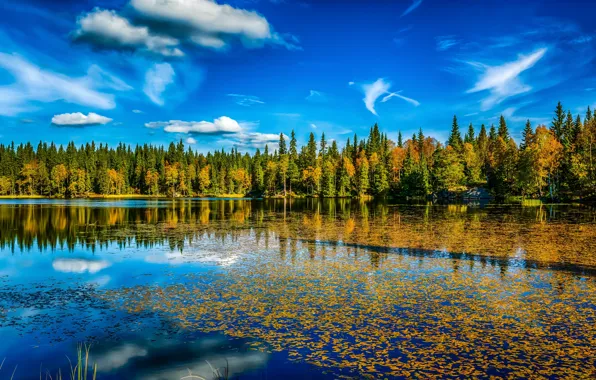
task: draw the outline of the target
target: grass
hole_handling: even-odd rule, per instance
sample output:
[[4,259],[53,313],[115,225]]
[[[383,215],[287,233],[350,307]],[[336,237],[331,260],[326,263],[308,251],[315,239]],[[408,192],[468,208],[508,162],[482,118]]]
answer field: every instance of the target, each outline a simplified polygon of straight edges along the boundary
[[[89,355],[91,346],[86,344],[79,344],[77,347],[77,361],[73,368],[73,364],[68,356],[67,357],[70,364],[70,368],[68,372],[70,376],[70,380],[96,380],[97,376],[97,364],[89,365]],[[62,370],[58,368],[58,372],[53,377],[47,370],[44,377],[47,379],[65,380],[62,374]],[[10,380],[14,379],[17,373],[18,365],[16,365],[13,370]],[[4,358],[0,364],[0,377],[1,375],[1,371],[4,365],[6,358]],[[42,372],[40,367],[40,380],[42,377]]]
[[[206,361],[210,368],[213,376],[212,380],[230,380],[229,373],[229,364],[226,358],[226,365],[223,369],[223,374],[220,370],[220,368],[214,368],[209,361]],[[197,375],[193,375],[191,370],[189,368],[189,375],[183,377],[179,380],[208,380],[201,376]]]
[[[67,356],[70,366],[68,373],[70,375],[69,380],[97,380],[97,364],[89,365],[89,357],[91,345],[85,344],[77,344],[77,360],[74,366],[69,357]],[[214,368],[209,361],[206,361],[212,372],[212,380],[230,380],[229,364],[226,359],[226,366],[222,368]],[[68,380],[63,377],[62,370],[60,368],[54,377],[46,370],[45,379]],[[181,380],[189,380],[193,379],[198,380],[207,380],[207,379],[197,375],[193,375],[189,369],[189,375],[181,378]],[[18,369],[18,365],[16,365],[9,380],[13,380]],[[5,362],[6,358],[4,358],[0,363],[0,375]],[[42,377],[42,372],[40,367],[40,380]]]

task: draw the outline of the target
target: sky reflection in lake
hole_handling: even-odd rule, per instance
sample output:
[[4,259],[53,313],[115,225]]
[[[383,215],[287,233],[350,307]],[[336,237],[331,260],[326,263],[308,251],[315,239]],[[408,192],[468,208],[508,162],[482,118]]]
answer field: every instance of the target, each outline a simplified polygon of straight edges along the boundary
[[76,342],[93,342],[92,359],[98,363],[100,378],[180,378],[189,374],[211,374],[209,364],[222,367],[227,358],[231,371],[242,378],[265,378],[289,373],[297,378],[382,376],[464,377],[485,375],[594,376],[596,293],[595,272],[596,226],[594,210],[583,206],[530,207],[510,206],[404,206],[346,201],[210,201],[139,201],[11,202],[0,206],[0,358],[8,357],[0,375],[19,364],[16,378],[39,377],[40,365],[51,372],[69,366],[64,354],[75,355]]

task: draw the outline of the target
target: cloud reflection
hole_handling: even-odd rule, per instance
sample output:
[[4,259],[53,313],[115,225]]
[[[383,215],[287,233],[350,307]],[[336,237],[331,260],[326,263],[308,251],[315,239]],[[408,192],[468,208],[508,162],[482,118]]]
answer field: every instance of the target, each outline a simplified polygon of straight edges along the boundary
[[94,274],[112,265],[109,262],[104,260],[71,259],[55,259],[52,264],[55,271],[66,273],[83,273],[87,272],[93,274]]

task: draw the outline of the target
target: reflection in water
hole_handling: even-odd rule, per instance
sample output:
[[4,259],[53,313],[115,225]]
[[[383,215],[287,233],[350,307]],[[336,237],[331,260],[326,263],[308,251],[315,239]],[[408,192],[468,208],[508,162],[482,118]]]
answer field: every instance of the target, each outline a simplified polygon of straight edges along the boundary
[[103,260],[97,260],[75,259],[55,259],[52,265],[55,270],[60,272],[69,273],[81,273],[88,272],[93,274],[98,272],[110,266],[110,262]]
[[[256,233],[256,239],[267,239],[266,230],[283,238],[358,245],[373,249],[398,248],[443,251],[466,255],[479,255],[547,265],[589,268],[596,269],[596,255],[588,254],[596,251],[596,213],[588,207],[552,206],[527,207],[509,206],[478,208],[462,205],[434,206],[392,206],[385,203],[371,203],[348,200],[310,200],[268,201],[224,200],[216,201],[188,200],[135,202],[133,207],[106,207],[100,202],[89,202],[91,207],[86,207],[82,201],[72,205],[24,204],[0,206],[0,246],[2,250],[19,251],[68,249],[73,250],[80,245],[91,251],[116,243],[122,247],[130,245],[147,248],[165,244],[173,250],[184,251],[186,243],[192,240],[238,238]],[[105,204],[113,206],[114,201]]]
[[[164,315],[183,329],[191,331],[221,332],[233,337],[255,339],[255,347],[288,353],[291,359],[331,369],[337,374],[401,377],[443,377],[457,373],[465,377],[487,374],[508,377],[551,377],[555,375],[573,378],[593,376],[596,341],[596,280],[592,277],[576,277],[564,272],[541,271],[472,259],[465,262],[438,253],[434,258],[373,252],[343,245],[325,245],[269,239],[269,251],[256,249],[245,253],[239,261],[217,276],[188,274],[180,285],[126,287],[101,293],[100,298],[132,313],[148,311]],[[271,254],[271,250],[278,250],[278,255]]]
[[226,368],[230,377],[263,367],[268,359],[268,354],[260,352],[242,350],[242,346],[238,342],[234,342],[231,347],[228,340],[221,335],[217,336],[184,342],[178,342],[163,339],[152,341],[137,339],[110,346],[96,346],[89,360],[97,364],[99,378],[116,373],[120,376],[130,375],[130,378],[163,380],[168,379],[179,379],[190,375],[207,379],[213,378],[213,372],[219,370],[222,374]]
[[425,205],[409,206],[347,200],[307,200],[282,201],[201,200],[97,202],[91,201],[0,204],[0,354],[38,375],[31,363],[61,362],[77,341],[89,341],[100,378],[179,379],[190,374],[209,378],[213,368],[228,365],[233,374],[249,379],[272,378],[290,371],[298,378],[325,377],[316,367],[329,372],[328,376],[469,377],[488,375],[516,377],[594,377],[596,353],[596,212],[584,206],[507,206]]

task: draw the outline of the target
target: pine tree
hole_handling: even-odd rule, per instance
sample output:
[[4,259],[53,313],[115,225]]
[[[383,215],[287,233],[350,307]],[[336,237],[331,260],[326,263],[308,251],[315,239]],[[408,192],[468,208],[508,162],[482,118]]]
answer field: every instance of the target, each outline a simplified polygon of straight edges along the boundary
[[551,130],[554,134],[557,139],[561,140],[562,134],[563,136],[563,131],[565,119],[565,113],[562,106],[561,102],[558,102],[555,112],[555,116],[551,124]]
[[499,121],[498,136],[502,138],[505,142],[509,141],[510,137],[507,125],[505,119],[503,115],[501,115]]
[[403,148],[402,134],[400,130],[398,133],[398,140],[397,145],[399,148]]
[[466,134],[464,140],[465,143],[475,144],[475,133],[474,128],[472,123],[470,123]]
[[280,133],[279,142],[278,154],[281,156],[287,154],[287,151],[285,139],[283,133]]
[[478,154],[483,167],[484,167],[487,159],[488,146],[489,142],[487,134],[485,125],[483,123],[481,126],[480,132],[476,141],[477,151]]
[[574,144],[577,144],[578,140],[578,139],[583,128],[583,126],[581,118],[579,114],[578,114],[575,121],[573,130],[572,135],[572,141],[570,141]]
[[592,120],[593,116],[592,111],[590,107],[591,106],[588,106],[585,119],[585,123],[587,123]]
[[306,166],[314,167],[316,166],[317,152],[317,145],[314,134],[311,132],[309,136],[309,140],[307,144],[306,151],[307,156],[306,157]]
[[324,163],[327,153],[327,142],[325,137],[325,133],[323,132],[321,136],[320,145],[320,150],[319,154]]
[[489,140],[491,143],[495,143],[497,140],[498,135],[497,134],[496,129],[494,125],[495,124],[491,124],[491,127],[489,133]]
[[447,142],[448,145],[453,147],[456,151],[460,152],[463,144],[461,136],[457,119],[458,118],[454,115],[453,119],[451,132],[449,138]]
[[571,111],[568,111],[563,128],[562,135],[560,139],[565,149],[570,149],[573,140],[575,125],[573,117]]
[[526,150],[533,140],[534,134],[533,128],[532,128],[530,120],[528,119],[525,125],[525,127],[522,134],[522,141],[520,145],[520,149],[522,150]]

